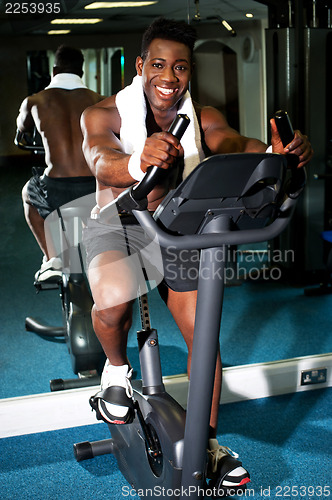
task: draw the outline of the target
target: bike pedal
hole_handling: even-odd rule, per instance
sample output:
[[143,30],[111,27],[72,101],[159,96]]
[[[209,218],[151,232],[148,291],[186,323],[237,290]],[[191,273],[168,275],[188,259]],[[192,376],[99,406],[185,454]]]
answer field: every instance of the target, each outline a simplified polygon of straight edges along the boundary
[[37,289],[37,293],[39,293],[41,291],[53,290],[57,290],[58,289],[61,282],[61,279],[57,278],[56,280],[48,280],[44,282],[35,281],[34,284],[35,288]]

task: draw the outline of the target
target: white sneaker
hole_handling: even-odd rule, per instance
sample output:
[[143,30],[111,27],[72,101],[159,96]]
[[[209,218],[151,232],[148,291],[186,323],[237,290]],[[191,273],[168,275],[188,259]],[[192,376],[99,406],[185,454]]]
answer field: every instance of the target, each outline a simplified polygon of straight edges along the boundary
[[110,423],[119,424],[123,424],[128,422],[133,406],[133,391],[131,383],[131,379],[133,371],[128,365],[116,366],[111,365],[107,358],[101,378],[101,391],[95,397],[98,401],[98,409],[103,419],[104,420]]
[[53,279],[61,278],[62,274],[62,269],[63,265],[61,259],[57,257],[54,257],[48,260],[44,255],[42,262],[40,270],[36,272],[35,277],[35,282],[43,282],[48,280]]
[[231,450],[230,448],[220,445],[217,439],[209,439],[208,458],[209,458],[208,467],[208,477],[212,477],[214,480],[214,484],[218,484],[219,489],[230,487],[233,488],[244,488],[246,483],[250,482],[250,476],[248,472],[237,459],[239,455]]

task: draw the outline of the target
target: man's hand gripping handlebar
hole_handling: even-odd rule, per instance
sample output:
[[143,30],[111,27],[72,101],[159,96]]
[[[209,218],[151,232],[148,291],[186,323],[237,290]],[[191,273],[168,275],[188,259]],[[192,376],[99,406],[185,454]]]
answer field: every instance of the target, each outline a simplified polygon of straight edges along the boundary
[[[134,210],[145,210],[147,207],[147,196],[156,185],[167,175],[167,171],[164,170],[155,166],[151,166],[147,170],[146,174],[142,180],[136,185],[130,187],[124,191],[114,200],[102,208],[98,214],[92,216],[102,222],[108,220],[112,213],[113,215],[116,208],[116,213],[123,211],[131,213]],[[186,114],[178,114],[171,125],[168,131],[180,140],[188,127],[190,120]]]

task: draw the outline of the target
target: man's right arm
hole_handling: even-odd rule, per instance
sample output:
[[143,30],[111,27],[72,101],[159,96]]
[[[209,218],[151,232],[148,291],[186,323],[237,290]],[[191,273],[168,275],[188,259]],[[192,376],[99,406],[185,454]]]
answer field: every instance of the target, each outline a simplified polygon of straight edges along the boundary
[[[125,188],[137,182],[129,173],[128,168],[128,163],[132,155],[126,154],[123,150],[120,140],[116,137],[115,132],[118,132],[120,120],[116,107],[105,107],[97,105],[86,109],[83,114],[81,120],[81,125],[83,136],[83,151],[87,162],[92,172],[100,184],[117,188]],[[146,139],[143,150],[140,156],[138,166],[144,174],[149,166],[154,165],[164,169],[169,168],[174,162],[182,150],[179,141],[172,134],[163,131],[154,134]]]
[[113,108],[109,108],[98,106],[93,106],[86,109],[83,113],[81,119],[81,127],[83,135],[83,152],[87,162],[93,174],[99,183],[105,186],[110,186],[120,188],[124,188],[131,185],[135,182],[128,172],[128,163],[130,155],[124,153],[120,142],[114,133],[112,125],[115,121],[114,115],[117,111]]

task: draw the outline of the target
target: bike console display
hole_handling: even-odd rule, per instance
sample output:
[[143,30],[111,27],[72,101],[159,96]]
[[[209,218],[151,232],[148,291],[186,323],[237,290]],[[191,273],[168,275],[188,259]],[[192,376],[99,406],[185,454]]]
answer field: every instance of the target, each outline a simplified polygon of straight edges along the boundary
[[155,213],[155,217],[167,230],[176,232],[183,235],[200,234],[206,225],[212,218],[220,216],[228,216],[231,220],[233,229],[250,229],[264,227],[269,219],[274,216],[283,195],[282,189],[286,174],[287,162],[283,156],[274,154],[247,153],[243,154],[216,155],[206,159],[181,183],[179,187],[168,194]]

